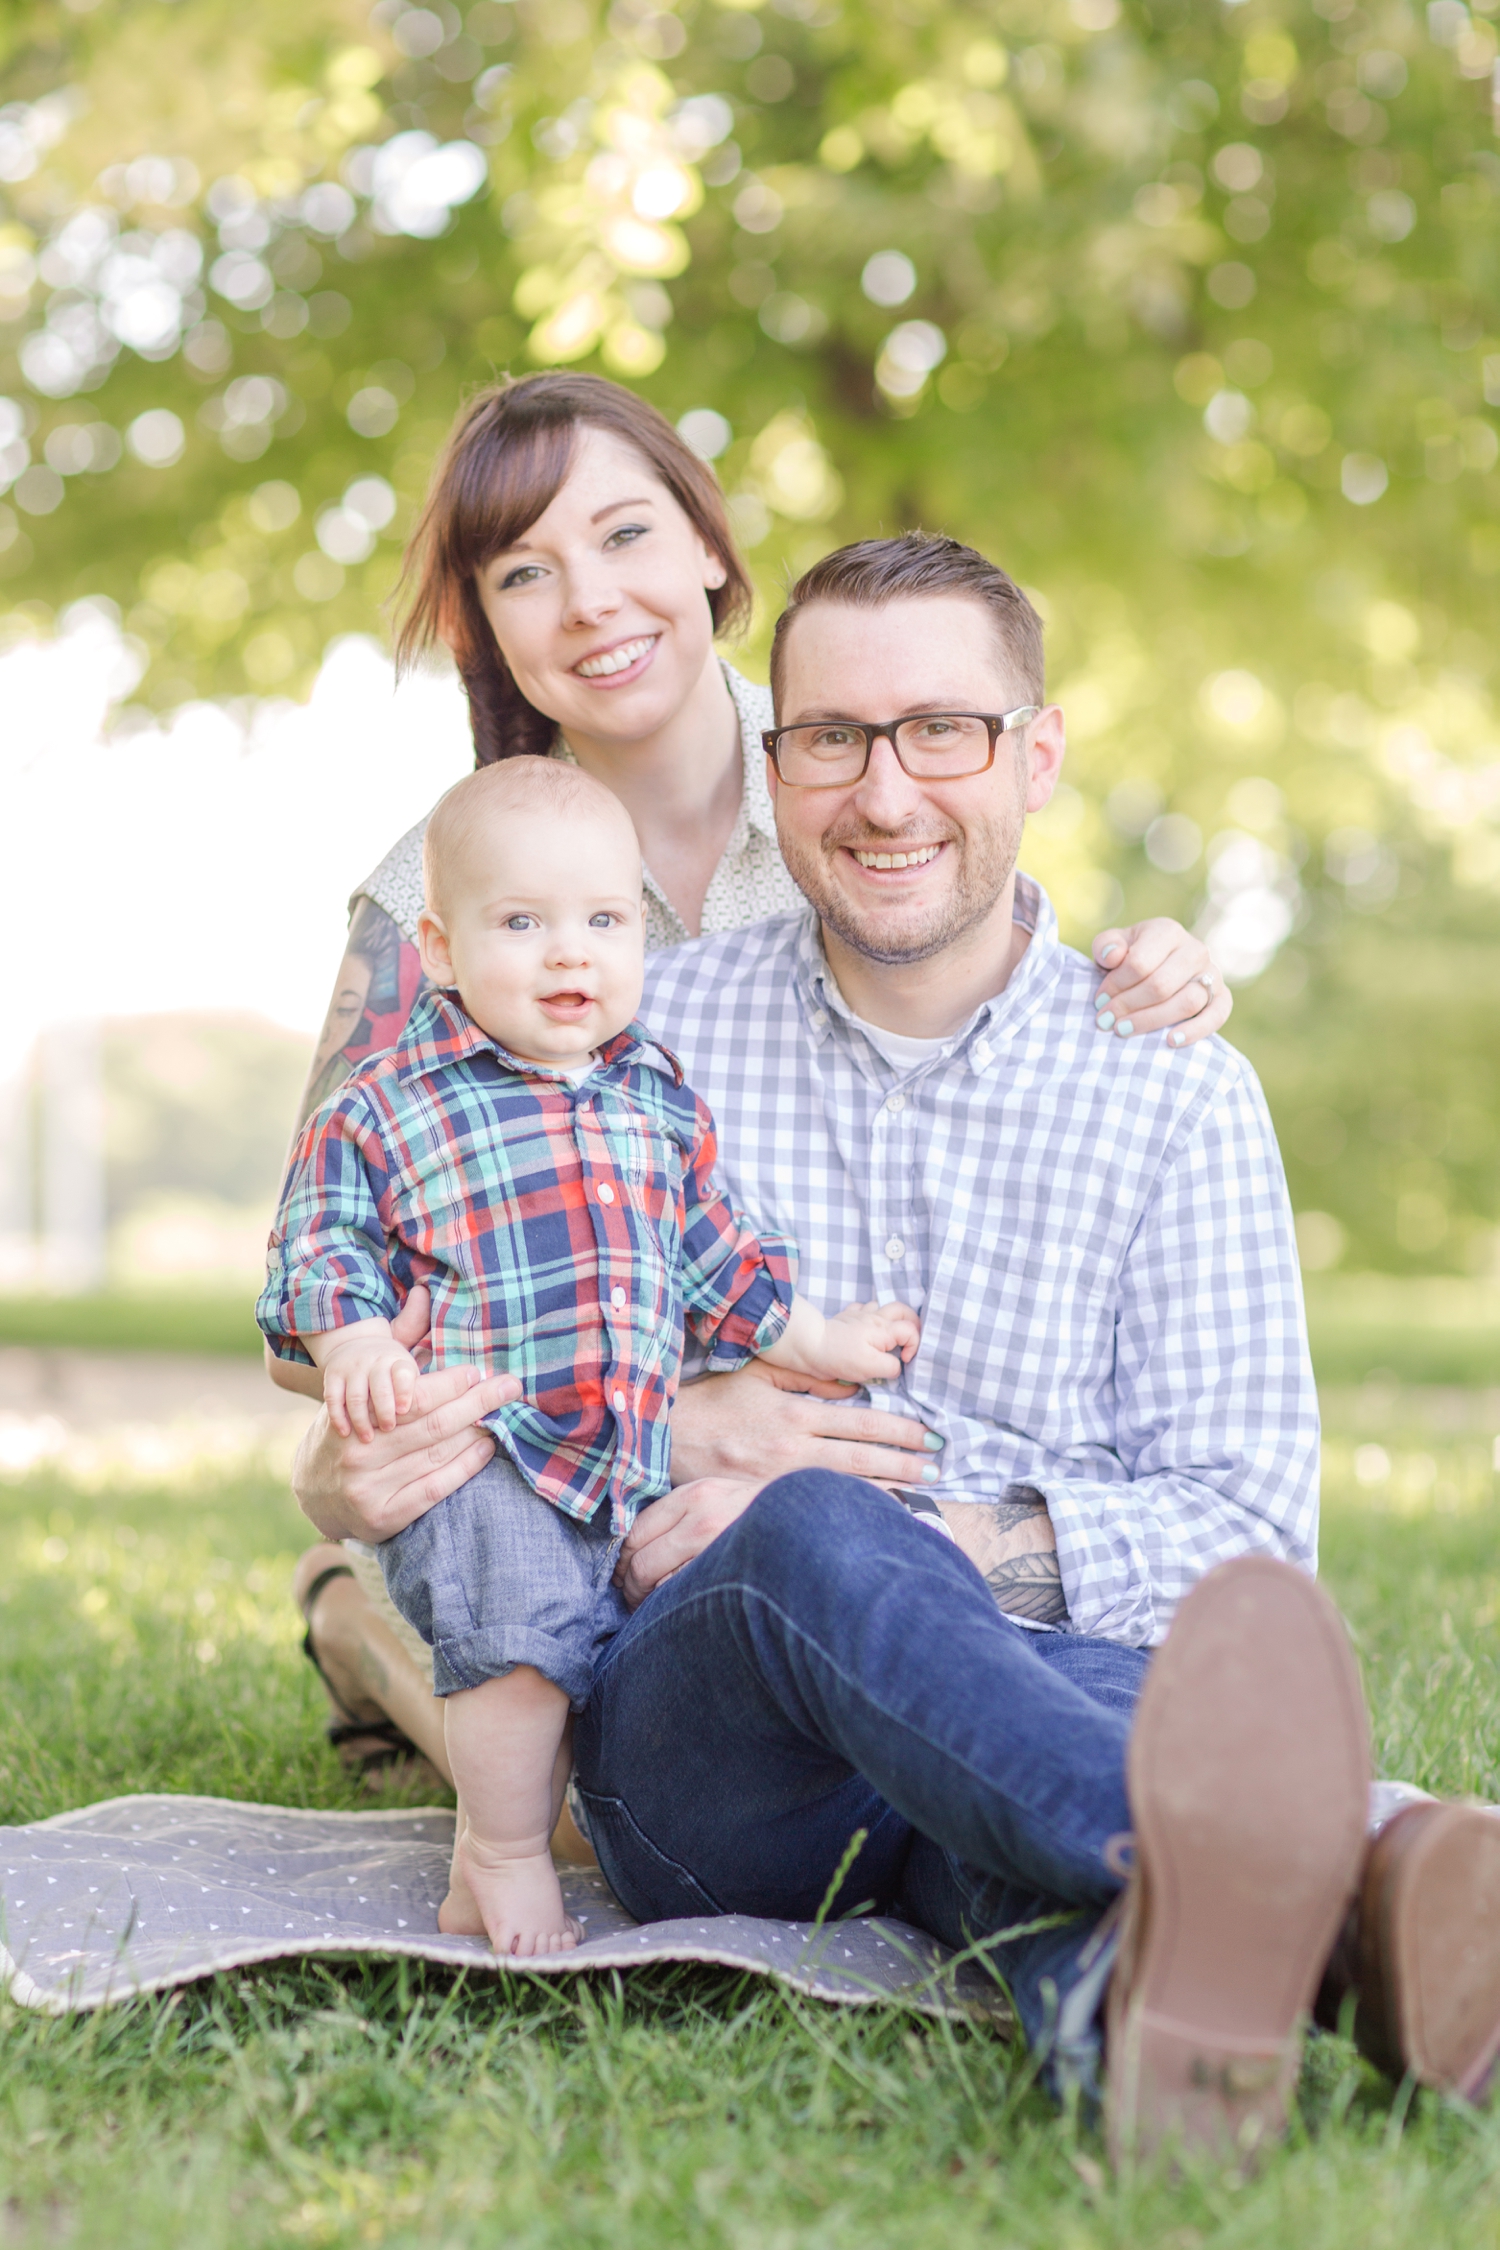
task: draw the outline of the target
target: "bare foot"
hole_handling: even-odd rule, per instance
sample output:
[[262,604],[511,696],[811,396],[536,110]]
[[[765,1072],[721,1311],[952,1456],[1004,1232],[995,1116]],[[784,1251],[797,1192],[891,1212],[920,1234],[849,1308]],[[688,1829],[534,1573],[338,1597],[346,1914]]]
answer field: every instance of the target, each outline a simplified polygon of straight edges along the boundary
[[[439,1916],[439,1927],[449,1931],[456,1926],[444,1918],[451,1907],[461,1915],[465,1900],[473,1900],[481,1928],[498,1956],[516,1958],[533,1958],[572,1950],[584,1935],[580,1924],[565,1911],[558,1878],[549,1853],[511,1854],[504,1847],[475,1837],[469,1828],[455,1846],[453,1884]],[[479,1934],[472,1924],[464,1924],[464,1934]]]
[[438,1925],[441,1932],[468,1936],[484,1936],[486,1932],[478,1901],[470,1884],[460,1853],[460,1844],[466,1832],[465,1824],[460,1814],[450,1866],[449,1890],[439,1910]]

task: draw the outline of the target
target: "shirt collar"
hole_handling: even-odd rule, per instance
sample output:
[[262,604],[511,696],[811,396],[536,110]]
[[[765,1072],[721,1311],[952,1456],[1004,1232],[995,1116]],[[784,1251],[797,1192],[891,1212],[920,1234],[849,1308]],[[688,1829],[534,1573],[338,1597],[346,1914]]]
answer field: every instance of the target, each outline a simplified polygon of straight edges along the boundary
[[[949,1053],[963,1053],[973,1069],[980,1072],[993,1060],[997,1046],[1007,1042],[1043,1001],[1061,973],[1062,957],[1055,911],[1046,893],[1034,879],[1017,871],[1012,919],[1031,932],[1030,944],[1004,990],[981,1005],[953,1037]],[[805,1021],[818,1046],[833,1035],[834,1020],[841,1017],[853,1032],[852,1012],[834,980],[823,949],[817,916],[809,906],[803,917],[794,953],[794,979]]]
[[[740,814],[726,852],[726,859],[743,846],[747,824],[775,844],[777,840],[774,809],[765,776],[765,755],[761,734],[775,722],[769,688],[745,679],[733,666],[721,659],[721,668],[739,722],[743,768],[743,788]],[[551,756],[576,765],[576,758],[559,731],[554,740]]]
[[[780,856],[773,807],[765,776],[765,757],[761,734],[774,723],[774,708],[769,688],[746,679],[721,658],[721,669],[733,703],[740,729],[743,776],[741,803],[719,866],[733,868],[744,855],[752,829],[770,842]],[[670,945],[686,941],[690,935],[673,905],[647,867],[644,871],[645,887],[665,922]],[[559,731],[554,738],[551,756],[576,765],[576,759]]]
[[[532,1078],[567,1088],[572,1084],[562,1072],[518,1058],[474,1023],[454,991],[435,988],[422,996],[413,1009],[398,1051],[396,1078],[401,1082],[463,1064],[481,1054],[491,1054],[504,1069],[519,1077]],[[678,1058],[636,1020],[598,1049],[597,1071],[618,1071],[638,1063],[651,1063],[650,1049],[664,1057],[676,1085],[684,1082],[684,1073]]]

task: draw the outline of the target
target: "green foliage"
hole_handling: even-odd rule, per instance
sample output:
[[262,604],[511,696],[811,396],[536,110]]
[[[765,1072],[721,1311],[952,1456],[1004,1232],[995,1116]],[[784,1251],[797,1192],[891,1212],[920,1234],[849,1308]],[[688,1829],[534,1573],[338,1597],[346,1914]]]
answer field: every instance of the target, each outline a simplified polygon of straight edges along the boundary
[[1484,1147],[1495,1113],[1493,1008],[1478,970],[1500,878],[1491,616],[1500,576],[1500,160],[1492,118],[1493,0],[1316,0],[984,0],[777,0],[770,6],[646,0],[449,0],[145,7],[40,4],[5,19],[9,222],[0,219],[0,380],[33,458],[0,508],[0,557],[27,632],[82,595],[118,603],[151,701],[303,689],[332,633],[375,628],[437,447],[463,391],[501,369],[572,360],[632,379],[712,445],[764,595],[752,661],[784,575],[837,538],[921,521],[979,540],[1041,594],[1072,743],[1070,781],[1027,845],[1075,940],[1118,913],[1196,917],[1247,979],[1292,932],[1241,1021],[1286,1133],[1297,1201],[1323,1215],[1322,1254],[1386,1268],[1486,1266],[1500,1210]]
[[[1280,2250],[1500,2242],[1500,2131],[1494,2116],[1395,2095],[1335,2039],[1310,2045],[1293,2143],[1245,2187],[1212,2175],[1114,2185],[1092,2134],[1050,2112],[1018,2052],[986,2031],[915,2021],[898,2009],[838,2012],[720,1972],[685,1969],[540,1987],[520,1978],[468,1981],[398,1963],[274,1964],[84,2019],[37,2019],[0,2002],[0,2202],[6,2243],[107,2242],[113,2250],[258,2250],[259,2245],[562,2246],[940,2250]],[[127,1789],[171,1789],[340,1808],[362,1801],[319,1739],[320,1701],[285,1586],[304,1529],[279,1485],[205,1474],[189,1492],[77,1488],[54,1477],[0,1490],[6,1573],[0,1581],[0,1822],[23,1821]],[[1324,1565],[1354,1629],[1372,1696],[1378,1764],[1435,1787],[1495,1794],[1496,1512],[1484,1401],[1362,1394],[1333,1399]]]

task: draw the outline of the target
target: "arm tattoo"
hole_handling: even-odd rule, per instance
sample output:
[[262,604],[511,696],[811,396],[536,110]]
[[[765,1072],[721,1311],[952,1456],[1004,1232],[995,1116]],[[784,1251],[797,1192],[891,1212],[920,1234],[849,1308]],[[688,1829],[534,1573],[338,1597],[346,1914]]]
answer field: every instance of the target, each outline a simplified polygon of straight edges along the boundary
[[991,1517],[995,1530],[1002,1535],[1010,1533],[1023,1523],[1045,1512],[1047,1504],[1044,1495],[1035,1488],[1025,1484],[1012,1483],[1008,1485],[1002,1498],[991,1505]]
[[[1054,1625],[1065,1623],[1068,1615],[1056,1550],[1028,1551],[994,1564],[985,1573],[986,1581],[1003,1613],[1036,1623]],[[1011,1483],[1002,1499],[992,1504],[992,1519],[996,1533],[1009,1534],[1047,1508],[1044,1496],[1032,1486]]]
[[986,1574],[986,1581],[1000,1609],[1009,1616],[1027,1619],[1035,1623],[1065,1624],[1068,1614],[1062,1589],[1058,1559],[1054,1552],[1028,1552],[992,1567]]
[[359,898],[352,916],[347,947],[311,1066],[299,1116],[299,1125],[370,1055],[396,1043],[417,997],[425,987],[417,948],[406,939],[397,924],[369,898]]

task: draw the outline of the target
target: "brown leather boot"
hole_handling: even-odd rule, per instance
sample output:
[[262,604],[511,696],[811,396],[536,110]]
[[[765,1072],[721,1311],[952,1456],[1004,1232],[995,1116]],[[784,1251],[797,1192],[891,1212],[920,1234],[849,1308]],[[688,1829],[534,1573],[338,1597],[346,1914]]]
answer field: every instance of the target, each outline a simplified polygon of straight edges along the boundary
[[1383,1824],[1369,1840],[1360,1888],[1318,1994],[1317,2021],[1337,2028],[1349,1993],[1355,1996],[1354,2037],[1364,2056],[1396,2080],[1408,2074],[1421,2083],[1476,2101],[1486,2088],[1500,2050],[1500,1813],[1428,1800],[1408,1805]]
[[1341,1620],[1330,1599],[1303,1573],[1268,1557],[1242,1557],[1213,1571],[1188,1595],[1145,1680],[1129,1746],[1128,1785],[1135,1832],[1135,1867],[1127,1890],[1120,1951],[1107,1999],[1106,2129],[1116,2163],[1166,2149],[1244,2158],[1283,2131],[1300,2061],[1302,2035],[1322,1969],[1359,1879],[1368,1799],[1368,1732],[1359,1678]]

